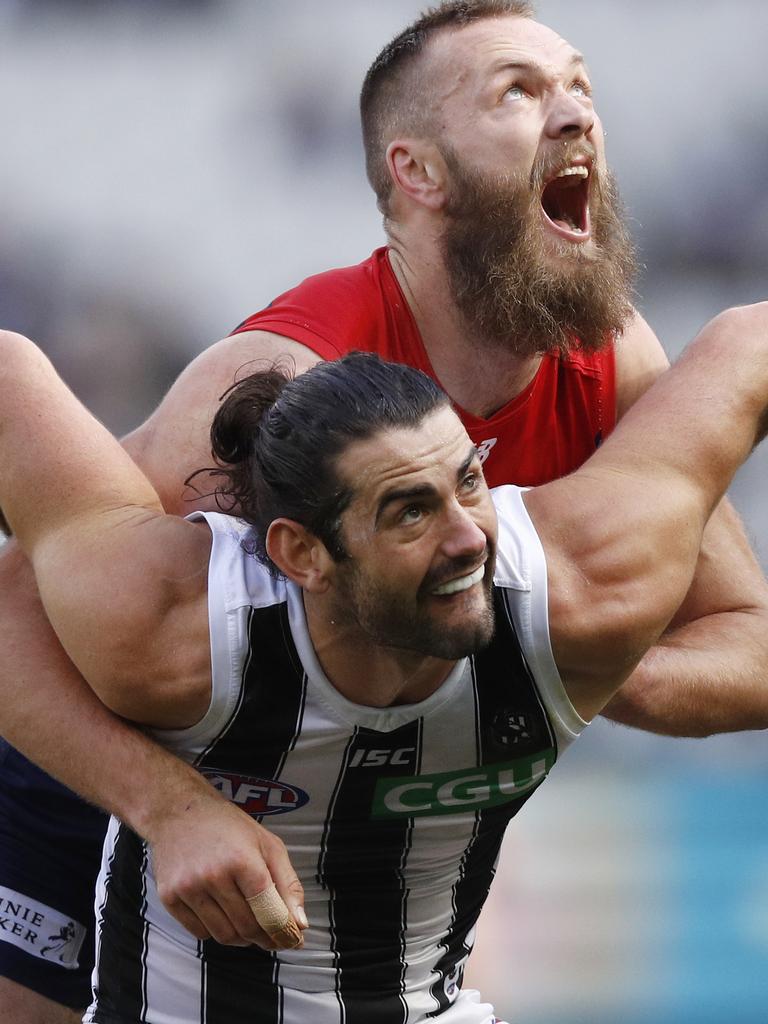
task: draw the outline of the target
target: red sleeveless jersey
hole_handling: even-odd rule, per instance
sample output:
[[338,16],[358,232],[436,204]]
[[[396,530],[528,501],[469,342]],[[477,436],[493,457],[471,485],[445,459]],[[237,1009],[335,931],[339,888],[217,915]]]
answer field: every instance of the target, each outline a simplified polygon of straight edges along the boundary
[[[599,353],[586,354],[576,350],[566,356],[547,354],[530,384],[487,420],[456,408],[472,440],[478,446],[489,486],[511,483],[522,486],[537,485],[567,474],[583,463],[615,426],[615,359],[612,345]],[[413,317],[388,260],[386,247],[380,249],[361,264],[312,276],[239,325],[233,333],[261,329],[297,340],[325,359],[335,359],[352,350],[372,351],[391,361],[410,364],[439,381],[432,368]]]

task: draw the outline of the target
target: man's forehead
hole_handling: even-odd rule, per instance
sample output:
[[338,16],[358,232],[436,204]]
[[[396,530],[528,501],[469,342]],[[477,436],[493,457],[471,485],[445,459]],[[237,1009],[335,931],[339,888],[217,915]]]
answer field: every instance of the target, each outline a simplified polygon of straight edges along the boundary
[[418,427],[383,429],[370,438],[352,443],[341,456],[338,463],[339,475],[353,488],[356,498],[375,503],[380,495],[392,488],[408,487],[444,476],[454,479],[458,469],[466,460],[473,447],[464,427],[452,409],[446,406],[425,417]]
[[436,34],[431,43],[432,72],[438,75],[445,74],[455,83],[458,78],[465,80],[489,73],[497,64],[521,62],[556,68],[571,64],[582,57],[577,50],[548,26],[529,18],[511,15],[504,15],[479,20],[457,28],[452,27]]

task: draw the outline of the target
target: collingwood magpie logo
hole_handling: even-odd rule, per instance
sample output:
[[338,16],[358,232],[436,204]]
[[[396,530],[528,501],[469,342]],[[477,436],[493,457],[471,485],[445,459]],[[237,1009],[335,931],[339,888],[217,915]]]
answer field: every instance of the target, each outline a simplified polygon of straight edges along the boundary
[[495,715],[491,724],[491,731],[494,744],[503,749],[524,748],[536,739],[535,730],[527,715],[520,713],[513,709],[506,708],[501,710]]

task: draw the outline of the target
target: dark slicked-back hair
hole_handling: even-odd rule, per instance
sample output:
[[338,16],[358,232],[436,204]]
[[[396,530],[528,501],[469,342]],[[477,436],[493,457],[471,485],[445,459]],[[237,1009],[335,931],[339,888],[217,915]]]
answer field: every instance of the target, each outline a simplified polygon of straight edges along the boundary
[[229,390],[216,414],[211,429],[212,451],[218,467],[211,472],[225,480],[214,492],[223,511],[234,511],[253,527],[247,546],[276,576],[278,572],[266,553],[266,536],[270,523],[281,516],[297,521],[321,539],[335,560],[346,557],[340,533],[340,518],[353,494],[352,486],[338,477],[336,461],[352,442],[366,440],[385,428],[416,428],[428,414],[450,403],[446,395],[428,375],[405,365],[386,362],[374,354],[353,352],[338,360],[319,363],[295,378],[288,368],[277,365],[243,379]]
[[413,134],[428,134],[435,115],[420,57],[431,39],[442,29],[458,28],[483,19],[504,16],[533,17],[534,7],[528,0],[446,0],[428,10],[390,42],[378,55],[366,74],[361,93],[360,106],[367,175],[376,195],[379,209],[388,217],[391,181],[386,162],[386,147],[393,136],[402,132]]

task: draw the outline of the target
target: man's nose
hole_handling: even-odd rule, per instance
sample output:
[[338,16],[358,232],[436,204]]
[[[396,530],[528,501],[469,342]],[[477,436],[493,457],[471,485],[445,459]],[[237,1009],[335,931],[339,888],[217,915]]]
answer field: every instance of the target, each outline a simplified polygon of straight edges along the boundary
[[582,97],[577,97],[561,88],[552,99],[546,122],[545,129],[547,136],[555,140],[574,139],[589,135],[595,125],[595,114],[591,102]]
[[447,524],[442,546],[443,554],[449,558],[479,558],[485,550],[487,545],[487,535],[475,520],[470,511],[462,507],[458,506],[450,517]]

